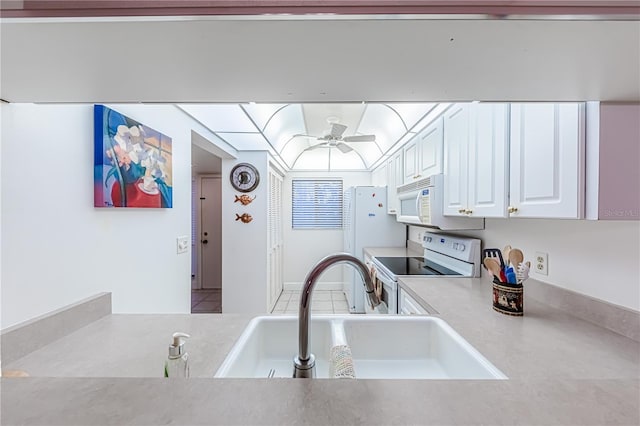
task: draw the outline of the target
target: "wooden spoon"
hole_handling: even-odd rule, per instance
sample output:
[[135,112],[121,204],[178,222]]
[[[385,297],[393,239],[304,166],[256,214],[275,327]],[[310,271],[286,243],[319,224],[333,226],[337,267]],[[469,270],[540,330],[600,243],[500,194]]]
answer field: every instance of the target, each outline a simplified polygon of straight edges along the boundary
[[520,249],[514,248],[512,248],[509,252],[509,261],[515,270],[517,269],[520,264],[524,261],[524,257],[523,253]]
[[502,252],[503,256],[506,261],[506,267],[509,266],[509,254],[512,248],[510,245],[506,245],[503,250]]
[[496,259],[488,257],[484,259],[483,263],[486,269],[493,274],[496,278],[500,279],[500,275],[501,269],[500,264]]

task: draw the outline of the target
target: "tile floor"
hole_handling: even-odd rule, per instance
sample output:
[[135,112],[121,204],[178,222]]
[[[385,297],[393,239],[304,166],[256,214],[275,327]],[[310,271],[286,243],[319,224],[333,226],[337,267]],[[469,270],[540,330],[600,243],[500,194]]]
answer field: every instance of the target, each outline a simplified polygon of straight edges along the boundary
[[[313,300],[311,306],[313,313],[320,314],[348,314],[349,312],[345,294],[341,291],[315,290],[313,293]],[[221,289],[208,290],[192,290],[191,295],[191,313],[222,313]],[[300,291],[283,291],[272,312],[274,314],[298,314]]]
[[221,313],[222,311],[221,289],[208,289],[204,290],[191,290],[191,313]]
[[[312,294],[311,312],[318,314],[349,314],[348,306],[345,295],[342,291],[316,290]],[[299,307],[300,291],[283,291],[274,308],[271,314],[297,314]]]

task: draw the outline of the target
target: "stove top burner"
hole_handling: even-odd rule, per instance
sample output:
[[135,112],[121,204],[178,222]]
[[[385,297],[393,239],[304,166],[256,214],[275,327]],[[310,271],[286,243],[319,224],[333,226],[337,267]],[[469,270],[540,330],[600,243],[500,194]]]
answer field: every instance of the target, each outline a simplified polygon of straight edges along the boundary
[[377,261],[379,262],[393,274],[398,276],[407,275],[434,275],[459,276],[461,274],[422,257],[376,257]]

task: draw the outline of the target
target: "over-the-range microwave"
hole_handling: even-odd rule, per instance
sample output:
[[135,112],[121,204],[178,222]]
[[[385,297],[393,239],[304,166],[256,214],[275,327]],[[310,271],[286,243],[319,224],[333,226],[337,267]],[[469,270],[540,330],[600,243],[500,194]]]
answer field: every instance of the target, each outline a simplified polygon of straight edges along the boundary
[[397,221],[403,223],[436,228],[444,230],[459,230],[484,229],[484,218],[475,218],[448,216],[444,216],[443,211],[444,204],[443,197],[443,186],[444,178],[442,174],[436,174],[420,180],[399,186],[396,190],[399,204],[398,208]]

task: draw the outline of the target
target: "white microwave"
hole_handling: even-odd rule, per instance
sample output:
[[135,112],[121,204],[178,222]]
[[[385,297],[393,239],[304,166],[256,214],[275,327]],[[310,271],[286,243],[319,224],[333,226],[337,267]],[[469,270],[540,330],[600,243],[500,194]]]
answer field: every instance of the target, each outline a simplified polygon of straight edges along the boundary
[[436,228],[444,230],[457,230],[484,229],[484,218],[475,218],[448,216],[443,216],[443,174],[438,174],[397,187],[398,207],[397,221],[403,223]]

